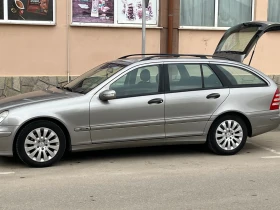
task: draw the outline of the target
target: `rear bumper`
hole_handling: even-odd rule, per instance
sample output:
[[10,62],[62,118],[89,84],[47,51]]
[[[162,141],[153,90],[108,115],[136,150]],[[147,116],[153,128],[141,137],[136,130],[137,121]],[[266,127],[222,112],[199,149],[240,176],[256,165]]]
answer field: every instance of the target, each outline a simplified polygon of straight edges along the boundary
[[279,111],[268,111],[270,112],[255,114],[256,113],[248,115],[248,117],[251,123],[252,127],[252,137],[274,130],[280,125],[280,116]]
[[17,126],[0,126],[0,156],[13,156],[13,144],[14,138],[17,128]]

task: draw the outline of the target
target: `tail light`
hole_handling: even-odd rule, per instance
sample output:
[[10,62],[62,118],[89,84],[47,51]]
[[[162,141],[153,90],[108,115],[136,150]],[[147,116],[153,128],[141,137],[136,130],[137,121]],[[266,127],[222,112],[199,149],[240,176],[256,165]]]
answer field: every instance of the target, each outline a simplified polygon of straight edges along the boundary
[[278,87],[274,95],[273,99],[271,103],[270,110],[278,110],[279,109],[280,95]]

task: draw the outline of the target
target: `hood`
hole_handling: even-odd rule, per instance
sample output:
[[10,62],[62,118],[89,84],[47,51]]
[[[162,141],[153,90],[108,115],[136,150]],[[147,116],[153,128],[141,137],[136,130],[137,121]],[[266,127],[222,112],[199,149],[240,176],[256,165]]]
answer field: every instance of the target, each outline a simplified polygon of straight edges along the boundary
[[0,100],[0,110],[7,109],[7,110],[13,108],[29,104],[31,104],[48,101],[61,99],[80,96],[80,94],[65,91],[55,88],[51,89],[39,91],[38,91],[22,94],[16,96],[10,97],[5,98]]

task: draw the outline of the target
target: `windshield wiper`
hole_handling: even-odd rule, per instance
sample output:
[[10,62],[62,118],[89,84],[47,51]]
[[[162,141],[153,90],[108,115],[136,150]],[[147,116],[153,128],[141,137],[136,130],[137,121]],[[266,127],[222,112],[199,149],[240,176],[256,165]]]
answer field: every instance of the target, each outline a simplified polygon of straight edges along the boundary
[[61,87],[57,86],[58,89],[62,89],[67,90],[71,92],[80,93],[81,94],[85,94],[85,90],[81,90],[73,89],[69,87]]
[[73,89],[69,87],[63,87],[63,89],[68,90],[68,91],[73,92]]
[[69,87],[60,87],[58,86],[55,88],[67,90],[71,92],[73,92],[73,89]]

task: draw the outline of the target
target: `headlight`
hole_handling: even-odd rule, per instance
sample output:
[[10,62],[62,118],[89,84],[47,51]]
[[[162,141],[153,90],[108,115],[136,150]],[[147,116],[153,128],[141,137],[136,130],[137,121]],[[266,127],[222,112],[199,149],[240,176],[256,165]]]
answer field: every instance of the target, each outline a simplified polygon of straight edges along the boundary
[[8,116],[9,112],[7,111],[3,112],[0,114],[0,123]]

